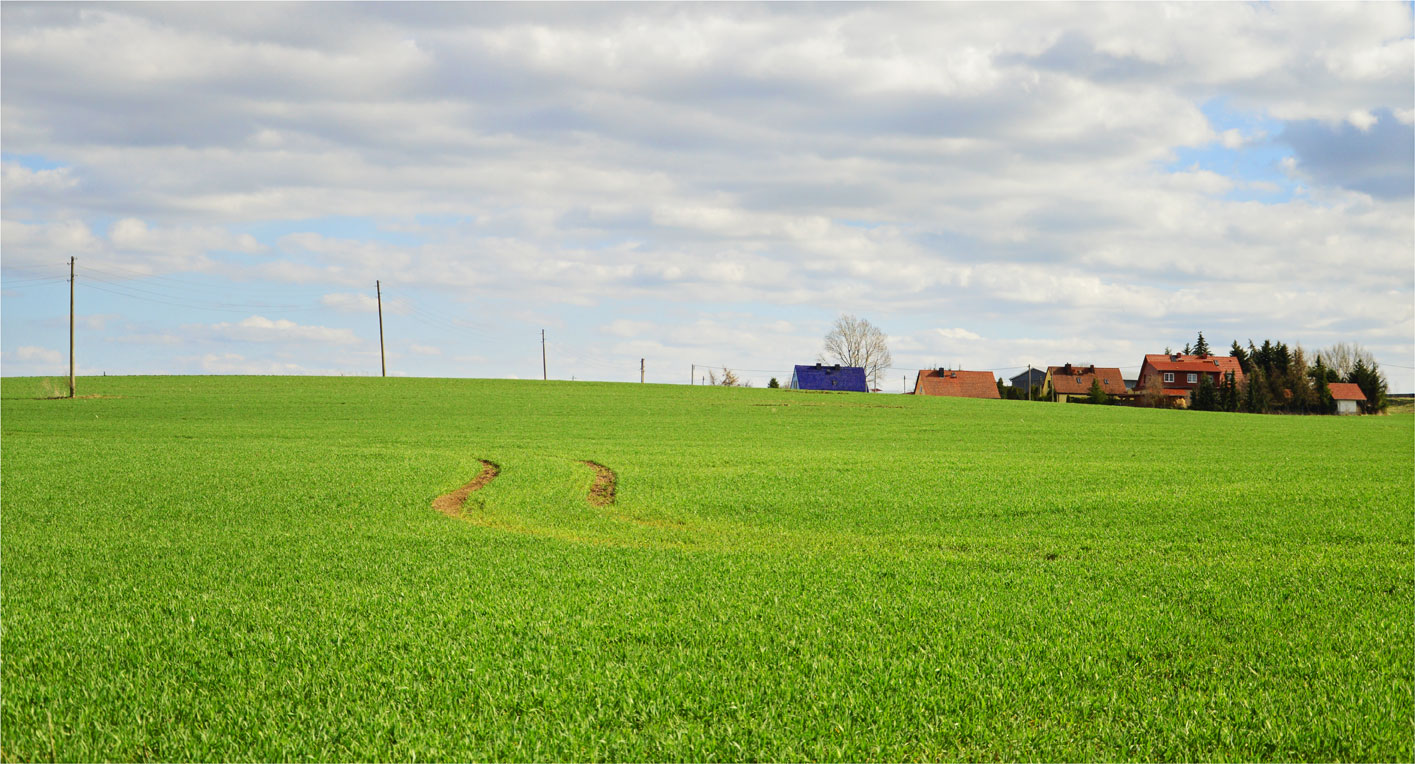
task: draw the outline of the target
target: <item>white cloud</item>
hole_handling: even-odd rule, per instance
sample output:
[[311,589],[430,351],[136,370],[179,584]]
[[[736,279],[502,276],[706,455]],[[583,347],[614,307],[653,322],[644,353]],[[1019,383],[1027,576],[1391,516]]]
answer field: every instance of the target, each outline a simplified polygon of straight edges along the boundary
[[60,351],[36,346],[22,346],[7,354],[14,360],[21,361],[32,361],[47,364],[59,364],[63,359],[63,355]]
[[1367,131],[1379,121],[1376,116],[1369,111],[1357,109],[1347,115],[1346,120],[1350,124],[1363,132]]
[[968,330],[959,328],[937,328],[932,331],[939,336],[951,340],[980,340],[981,336]]
[[40,191],[53,193],[73,188],[78,182],[72,174],[71,168],[63,167],[50,169],[32,170],[17,163],[3,162],[0,166],[0,187],[6,195]]
[[217,338],[234,341],[265,343],[312,343],[336,345],[352,345],[362,342],[352,330],[308,325],[301,325],[287,319],[269,319],[262,316],[252,316],[235,323],[224,322],[214,324],[209,327],[210,334]]

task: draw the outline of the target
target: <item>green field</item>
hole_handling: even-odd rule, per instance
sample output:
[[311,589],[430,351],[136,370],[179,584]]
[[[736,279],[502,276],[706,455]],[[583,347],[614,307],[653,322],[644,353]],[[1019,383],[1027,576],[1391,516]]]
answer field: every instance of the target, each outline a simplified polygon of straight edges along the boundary
[[[0,752],[5,760],[603,760],[925,760],[958,759],[1411,760],[1415,723],[1415,420],[1410,417],[1280,417],[1014,402],[622,384],[372,378],[173,377],[80,379],[81,400],[43,400],[40,379],[3,380],[0,548]],[[477,476],[485,459],[501,470],[454,518],[431,503]],[[586,499],[596,476],[589,459],[617,473],[615,503],[598,507]]]

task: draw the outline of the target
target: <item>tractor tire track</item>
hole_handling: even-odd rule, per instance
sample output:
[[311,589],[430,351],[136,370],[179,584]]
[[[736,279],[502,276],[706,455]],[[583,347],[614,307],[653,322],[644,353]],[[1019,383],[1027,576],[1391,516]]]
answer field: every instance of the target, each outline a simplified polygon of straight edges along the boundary
[[482,488],[492,481],[500,473],[500,467],[496,464],[486,460],[479,460],[482,465],[480,473],[472,480],[460,488],[456,490],[438,497],[432,503],[433,508],[451,517],[461,517],[464,513],[464,507],[470,494]]
[[594,461],[584,460],[584,464],[594,469],[596,474],[594,482],[587,496],[588,501],[595,506],[606,506],[614,504],[616,496],[617,477],[613,471],[607,467]]

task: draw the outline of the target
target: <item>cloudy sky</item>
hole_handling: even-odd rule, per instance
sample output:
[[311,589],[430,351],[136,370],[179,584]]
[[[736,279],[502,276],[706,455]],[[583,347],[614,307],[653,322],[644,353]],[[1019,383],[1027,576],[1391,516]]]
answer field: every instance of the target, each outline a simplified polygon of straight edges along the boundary
[[0,6],[0,122],[3,129],[3,311],[0,368],[6,376],[67,374],[67,258],[77,257],[79,373],[379,373],[375,280],[382,282],[390,375],[539,378],[544,328],[552,378],[637,381],[643,357],[649,382],[688,383],[692,364],[736,367],[757,385],[815,359],[830,322],[843,311],[867,318],[889,333],[896,369],[882,386],[895,391],[914,369],[944,365],[1014,374],[1028,364],[1099,363],[1136,371],[1144,353],[1180,347],[1200,330],[1215,347],[1271,337],[1313,349],[1347,340],[1373,350],[1397,391],[1415,391],[1415,75],[1409,3],[902,5],[41,4]]

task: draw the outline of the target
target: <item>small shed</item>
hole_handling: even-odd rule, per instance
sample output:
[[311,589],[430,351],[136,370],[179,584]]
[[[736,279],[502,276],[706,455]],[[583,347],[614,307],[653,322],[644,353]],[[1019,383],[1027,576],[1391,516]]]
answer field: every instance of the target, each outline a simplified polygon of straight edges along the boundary
[[795,365],[788,389],[824,391],[839,391],[870,392],[865,372],[862,367],[817,364],[811,365]]
[[1357,383],[1330,383],[1329,388],[1333,400],[1337,403],[1337,415],[1351,415],[1360,414],[1360,404],[1368,400]]

